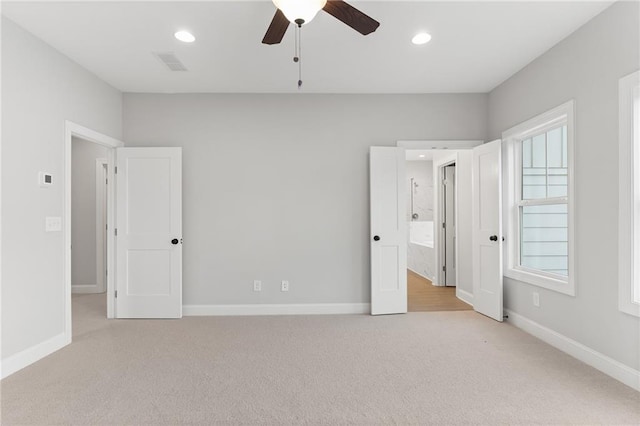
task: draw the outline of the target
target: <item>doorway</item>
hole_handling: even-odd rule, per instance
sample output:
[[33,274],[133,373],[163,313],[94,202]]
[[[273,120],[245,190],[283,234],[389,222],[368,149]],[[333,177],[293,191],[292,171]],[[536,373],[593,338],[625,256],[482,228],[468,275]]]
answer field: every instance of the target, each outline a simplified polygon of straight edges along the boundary
[[[410,238],[406,217],[410,217],[407,212],[406,157],[410,150],[442,151],[442,157],[434,158],[434,170],[447,163],[456,164],[455,207],[455,249],[456,281],[455,294],[457,298],[473,306],[473,310],[502,322],[502,250],[501,193],[502,189],[501,170],[501,139],[484,144],[480,141],[399,141],[396,147],[370,147],[370,213],[371,287],[371,315],[406,313],[408,308],[407,269],[407,255]],[[443,272],[437,267],[446,260],[435,249],[437,282],[446,289]],[[434,232],[434,247],[438,247],[443,237],[441,232]],[[443,219],[436,208],[433,221],[437,226]]]
[[[473,306],[462,301],[457,295],[457,227],[458,214],[457,207],[458,192],[456,183],[456,168],[461,157],[462,168],[469,168],[471,164],[467,156],[459,154],[458,150],[415,150],[407,149],[406,154],[406,165],[405,169],[407,193],[407,220],[408,224],[407,259],[407,311],[431,311],[470,310]],[[468,197],[467,204],[470,203],[470,182],[464,180],[462,197]],[[470,176],[469,170],[463,176]],[[466,220],[471,221],[470,215]],[[465,234],[463,241],[467,239]]]
[[[110,224],[114,223],[114,174],[115,148],[124,146],[123,142],[72,122],[66,120],[64,144],[65,148],[64,191],[65,198],[64,213],[64,242],[65,252],[64,256],[65,306],[65,343],[70,343],[72,339],[72,289],[74,270],[72,251],[80,251],[80,246],[72,242],[73,229],[73,207],[74,201],[72,180],[74,171],[73,156],[74,139],[85,145],[79,145],[89,150],[98,148],[102,149],[100,156],[96,156],[93,161],[86,165],[89,185],[88,191],[97,194],[101,185],[97,183],[106,172],[104,195],[94,195],[93,208],[88,207],[92,213],[79,215],[93,225],[85,225],[87,229],[82,237],[76,227],[76,237],[91,239],[91,234],[96,238],[88,245],[93,248],[87,258],[93,267],[87,269],[84,276],[78,275],[78,263],[83,260],[76,260],[76,285],[94,285],[93,291],[101,290],[99,283],[104,276],[102,287],[106,301],[106,317],[113,318],[115,305],[113,301],[115,268],[114,257],[114,238]],[[105,232],[98,230],[101,210],[105,225]],[[99,243],[100,237],[104,237],[104,243]],[[100,247],[104,250],[103,255],[99,254]],[[88,206],[92,203],[88,201],[84,206]],[[104,266],[97,266],[103,261]],[[85,292],[90,287],[84,287]],[[99,198],[104,196],[104,201]]]
[[107,244],[106,234],[108,226],[107,217],[107,210],[108,164],[107,157],[109,148],[75,136],[72,138],[71,191],[72,196],[71,215],[71,281],[73,294],[105,294],[107,277],[108,273],[106,260]]

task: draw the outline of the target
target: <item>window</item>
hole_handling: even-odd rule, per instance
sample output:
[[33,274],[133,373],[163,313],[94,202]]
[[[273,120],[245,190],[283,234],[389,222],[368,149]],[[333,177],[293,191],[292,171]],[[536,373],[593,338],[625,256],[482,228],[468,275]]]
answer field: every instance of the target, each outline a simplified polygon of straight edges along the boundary
[[574,284],[572,239],[573,189],[572,175],[573,161],[573,100],[504,132],[503,137],[507,151],[506,189],[507,255],[505,275],[518,280],[571,295],[575,294]]
[[621,79],[619,83],[619,251],[619,307],[621,311],[640,317],[640,144],[640,70]]

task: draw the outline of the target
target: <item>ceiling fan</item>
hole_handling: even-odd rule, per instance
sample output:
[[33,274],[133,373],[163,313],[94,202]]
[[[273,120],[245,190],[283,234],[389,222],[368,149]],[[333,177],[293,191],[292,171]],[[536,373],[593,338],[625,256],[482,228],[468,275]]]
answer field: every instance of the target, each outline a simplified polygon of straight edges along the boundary
[[365,14],[342,0],[272,0],[277,8],[277,10],[267,31],[262,41],[263,44],[273,45],[281,42],[285,34],[290,23],[294,23],[299,28],[311,21],[320,10],[323,10],[357,31],[364,35],[374,32],[378,27],[380,23]]

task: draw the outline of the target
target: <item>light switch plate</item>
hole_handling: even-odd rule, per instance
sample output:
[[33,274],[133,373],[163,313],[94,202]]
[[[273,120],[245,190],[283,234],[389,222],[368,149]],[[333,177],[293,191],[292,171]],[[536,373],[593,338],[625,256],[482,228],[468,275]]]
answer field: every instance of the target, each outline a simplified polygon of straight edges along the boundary
[[46,232],[56,232],[61,231],[62,227],[62,222],[61,217],[46,217],[45,226],[45,227]]

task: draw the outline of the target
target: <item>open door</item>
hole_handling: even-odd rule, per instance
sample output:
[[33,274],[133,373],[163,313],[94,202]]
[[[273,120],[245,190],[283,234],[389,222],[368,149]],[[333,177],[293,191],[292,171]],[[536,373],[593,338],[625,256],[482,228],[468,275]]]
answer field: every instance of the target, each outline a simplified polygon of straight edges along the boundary
[[503,315],[502,214],[501,141],[498,140],[473,148],[473,202],[472,239],[474,310],[498,321],[503,322]]
[[406,191],[404,179],[405,161],[406,161],[404,148],[388,147],[370,147],[370,192],[371,232],[370,236],[371,252],[371,315],[407,313],[407,259],[406,246],[407,242]]
[[444,221],[445,225],[444,232],[444,243],[445,286],[456,286],[457,281],[456,258],[456,229],[457,225],[456,220],[456,177],[455,179],[456,164],[443,167],[444,177],[443,183],[444,191]]
[[181,162],[181,148],[117,148],[116,178],[117,188],[116,239],[117,254],[116,312],[116,318],[180,318],[182,314],[182,229]]

